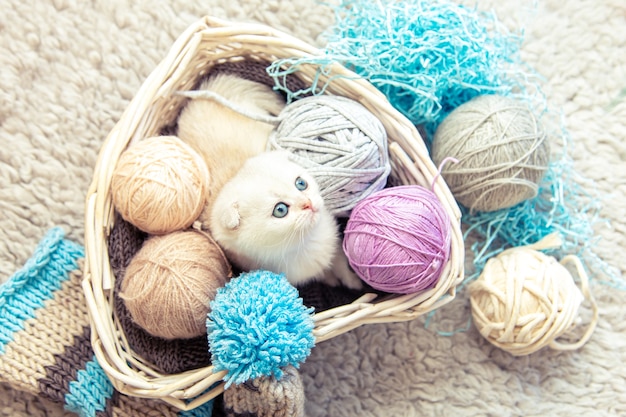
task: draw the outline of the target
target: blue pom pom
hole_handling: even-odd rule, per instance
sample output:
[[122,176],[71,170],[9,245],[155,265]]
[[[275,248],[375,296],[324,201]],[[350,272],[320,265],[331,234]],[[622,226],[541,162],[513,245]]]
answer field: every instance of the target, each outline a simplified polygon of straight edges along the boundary
[[282,375],[282,368],[288,365],[296,367],[308,357],[315,342],[313,331],[312,309],[304,306],[296,288],[289,283],[284,275],[265,271],[256,271],[242,274],[219,289],[214,299],[211,303],[207,321],[208,339],[214,368],[217,372],[224,370],[228,372],[224,379],[227,387],[233,383],[238,384],[262,376],[273,376],[279,379]]

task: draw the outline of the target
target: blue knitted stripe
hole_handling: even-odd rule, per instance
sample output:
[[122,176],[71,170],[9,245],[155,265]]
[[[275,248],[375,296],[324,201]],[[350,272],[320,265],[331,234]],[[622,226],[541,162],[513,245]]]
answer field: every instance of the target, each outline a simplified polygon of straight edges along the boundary
[[211,417],[213,409],[213,400],[211,400],[206,403],[194,409],[186,411],[182,411],[177,414],[178,417]]
[[61,228],[55,227],[49,231],[39,244],[32,256],[9,280],[0,287],[0,355],[4,353],[7,344],[13,340],[15,333],[23,329],[25,321],[35,317],[37,309],[42,308],[47,300],[53,298],[54,294],[69,277],[69,273],[78,268],[78,260],[84,256],[84,247],[63,238],[65,234]]
[[86,364],[85,369],[78,370],[76,380],[69,382],[69,391],[65,396],[65,409],[75,413],[82,417],[95,417],[97,412],[104,411],[106,407],[106,401],[112,397],[114,390],[113,386],[94,356],[92,360]]

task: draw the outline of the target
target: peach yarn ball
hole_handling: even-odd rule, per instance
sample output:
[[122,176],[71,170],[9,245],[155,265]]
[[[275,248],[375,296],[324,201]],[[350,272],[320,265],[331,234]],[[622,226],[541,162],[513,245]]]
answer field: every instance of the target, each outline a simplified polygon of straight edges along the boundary
[[187,339],[206,334],[206,320],[209,309],[209,304],[220,287],[224,286],[231,275],[231,267],[220,247],[205,233],[191,229],[160,236],[153,236],[146,240],[142,247],[132,259],[125,272],[121,286],[120,295],[134,322],[152,335],[166,339]]
[[143,231],[152,234],[163,234],[188,228],[199,216],[205,205],[205,197],[209,181],[208,168],[200,156],[190,147],[176,136],[158,136],[144,139],[131,146],[121,154],[112,176],[111,187],[113,204],[124,219]]

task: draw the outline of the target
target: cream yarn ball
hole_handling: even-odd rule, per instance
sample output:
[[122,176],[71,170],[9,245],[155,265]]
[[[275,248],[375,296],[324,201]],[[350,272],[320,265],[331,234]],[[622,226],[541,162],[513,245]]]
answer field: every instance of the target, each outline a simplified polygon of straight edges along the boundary
[[546,136],[537,119],[526,104],[508,97],[496,95],[483,95],[475,98],[459,106],[444,119],[435,132],[432,145],[432,159],[438,167],[447,157],[455,158],[459,162],[444,164],[441,173],[456,200],[472,212],[481,211],[488,212],[511,207],[537,195],[539,183],[547,169],[549,158],[549,146]]
[[152,234],[163,234],[188,228],[199,216],[205,204],[206,189],[209,185],[209,174],[207,166],[199,155],[180,139],[174,136],[158,136],[144,139],[134,144],[121,154],[113,173],[111,181],[111,189],[113,204],[124,219],[143,231]]
[[[469,285],[471,307],[474,323],[481,335],[494,345],[516,356],[526,355],[537,351],[546,346],[562,350],[578,348],[587,341],[597,322],[597,308],[588,288],[587,278],[578,258],[570,257],[559,263],[556,259],[530,247],[520,247],[507,250],[488,260],[479,278]],[[575,344],[566,344],[555,342],[557,338],[572,328],[578,316],[580,306],[586,296],[591,301],[594,311],[594,319],[584,337]],[[577,265],[583,291],[577,287],[572,276],[563,263],[574,261]]]

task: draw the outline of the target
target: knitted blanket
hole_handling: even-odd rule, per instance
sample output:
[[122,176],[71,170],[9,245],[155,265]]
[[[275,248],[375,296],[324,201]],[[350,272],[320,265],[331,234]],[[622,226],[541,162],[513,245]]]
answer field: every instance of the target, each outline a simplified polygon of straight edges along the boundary
[[[0,379],[0,416],[130,415],[188,415],[159,402],[127,397],[114,391],[94,360],[89,344],[87,317],[80,287],[85,195],[100,146],[142,83],[184,29],[203,15],[268,24],[317,46],[324,46],[323,31],[333,23],[332,9],[316,0],[210,0],[132,1],[0,0],[0,281],[9,283],[0,288]],[[514,357],[488,344],[470,323],[468,293],[463,288],[454,301],[431,316],[404,323],[368,325],[316,346],[300,371],[306,397],[306,412],[309,417],[474,415],[531,416],[626,416],[626,291],[622,291],[626,260],[620,253],[626,248],[626,185],[623,174],[626,157],[626,9],[622,0],[539,0],[534,8],[525,3],[479,0],[478,9],[493,9],[503,23],[513,28],[525,27],[522,58],[543,77],[542,84],[549,106],[561,112],[564,125],[572,139],[573,168],[581,175],[580,185],[602,201],[601,220],[596,223],[594,251],[622,282],[621,288],[608,278],[607,271],[590,264],[593,291],[600,308],[600,321],[590,341],[578,351],[558,352],[547,348],[528,356]],[[194,415],[208,414],[209,404]]]

